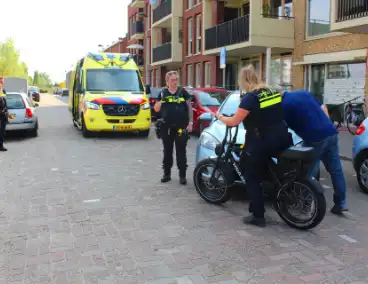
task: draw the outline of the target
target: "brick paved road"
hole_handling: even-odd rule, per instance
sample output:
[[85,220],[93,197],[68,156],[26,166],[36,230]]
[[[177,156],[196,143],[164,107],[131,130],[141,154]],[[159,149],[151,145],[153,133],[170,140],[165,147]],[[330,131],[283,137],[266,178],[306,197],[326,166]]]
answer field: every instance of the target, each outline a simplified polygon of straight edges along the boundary
[[[196,194],[191,181],[184,187],[179,187],[176,177],[170,184],[164,185],[159,184],[160,167],[155,165],[161,155],[161,146],[153,135],[147,140],[132,137],[84,139],[72,126],[65,106],[59,101],[44,94],[41,101],[48,106],[39,108],[40,136],[35,139],[13,139],[7,143],[9,151],[0,155],[1,176],[0,183],[0,241],[1,245],[0,262],[0,283],[100,283],[108,284],[123,283],[180,284],[229,283],[368,283],[368,228],[366,218],[368,214],[368,197],[356,189],[352,168],[348,162],[344,164],[349,182],[349,201],[350,213],[344,218],[335,217],[329,213],[319,228],[309,232],[301,232],[288,228],[271,210],[266,211],[271,222],[268,227],[261,229],[245,226],[241,221],[245,206],[244,201],[232,201],[222,207],[211,206],[201,201]],[[192,162],[195,140],[191,139],[189,147],[189,158]],[[325,185],[331,202],[329,182],[322,180]]]

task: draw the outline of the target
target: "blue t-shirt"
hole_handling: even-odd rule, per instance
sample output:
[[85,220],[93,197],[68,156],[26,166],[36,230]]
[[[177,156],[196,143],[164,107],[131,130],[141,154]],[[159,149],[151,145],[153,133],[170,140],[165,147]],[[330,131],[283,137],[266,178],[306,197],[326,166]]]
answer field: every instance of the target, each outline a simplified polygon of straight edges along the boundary
[[335,127],[332,123],[330,119],[321,108],[321,104],[310,92],[303,90],[292,92],[285,92],[282,100],[282,104],[284,111],[285,120],[290,128],[307,143],[319,142],[330,136],[334,135],[338,133]]

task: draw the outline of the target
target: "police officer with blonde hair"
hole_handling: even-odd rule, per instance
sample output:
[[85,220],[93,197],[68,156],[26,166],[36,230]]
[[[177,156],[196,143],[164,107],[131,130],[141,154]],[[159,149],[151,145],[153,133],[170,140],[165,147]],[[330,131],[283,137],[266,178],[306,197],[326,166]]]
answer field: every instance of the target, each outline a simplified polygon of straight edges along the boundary
[[228,126],[236,126],[243,122],[246,132],[246,144],[241,157],[241,168],[246,180],[247,186],[247,193],[249,193],[251,201],[249,211],[254,215],[242,218],[244,223],[263,227],[266,225],[264,215],[265,210],[264,205],[263,193],[261,187],[262,175],[269,159],[271,157],[279,153],[289,147],[290,143],[290,138],[287,126],[284,119],[280,93],[273,90],[270,87],[263,83],[259,76],[251,65],[240,70],[238,79],[241,92],[243,95],[239,106],[235,113],[232,117],[225,117],[218,113],[216,115],[217,118]]
[[3,146],[6,123],[8,122],[8,112],[6,100],[6,93],[4,89],[3,88],[4,84],[4,80],[1,76],[0,79],[0,151],[4,152],[8,150]]
[[178,71],[168,71],[165,77],[167,87],[162,89],[160,96],[155,104],[154,109],[157,113],[160,112],[163,122],[160,128],[160,135],[163,142],[163,169],[164,173],[161,182],[165,183],[171,180],[171,169],[173,165],[173,149],[174,143],[176,150],[176,161],[179,172],[180,184],[185,185],[187,182],[186,177],[187,163],[186,148],[189,137],[188,132],[192,131],[193,112],[191,104],[191,98],[187,91],[184,88],[178,87]]

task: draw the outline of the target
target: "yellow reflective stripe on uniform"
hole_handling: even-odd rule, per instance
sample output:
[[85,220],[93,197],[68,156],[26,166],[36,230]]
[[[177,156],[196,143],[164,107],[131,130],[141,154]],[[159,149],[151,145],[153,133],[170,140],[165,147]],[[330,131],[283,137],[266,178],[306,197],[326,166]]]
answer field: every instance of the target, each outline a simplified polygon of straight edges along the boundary
[[262,102],[260,102],[260,108],[264,108],[281,103],[281,96],[279,96],[275,98],[268,99]]
[[168,102],[173,102],[177,103],[181,102],[185,102],[185,99],[181,97],[179,98],[173,98],[172,96],[168,96],[162,101],[163,103]]
[[259,102],[260,104],[260,108],[265,108],[276,104],[281,103],[281,97],[280,93],[277,93],[262,91],[263,92],[258,95]]

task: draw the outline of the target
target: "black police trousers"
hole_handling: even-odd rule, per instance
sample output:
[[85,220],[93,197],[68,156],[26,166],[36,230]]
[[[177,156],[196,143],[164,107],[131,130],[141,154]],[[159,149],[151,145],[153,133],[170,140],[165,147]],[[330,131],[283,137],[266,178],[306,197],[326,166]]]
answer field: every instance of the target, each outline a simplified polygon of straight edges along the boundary
[[3,145],[5,132],[6,122],[7,124],[7,119],[4,117],[0,116],[0,147],[4,146]]
[[170,128],[162,126],[161,129],[161,138],[163,142],[163,169],[165,175],[170,175],[173,164],[173,148],[175,142],[176,158],[177,166],[179,170],[179,174],[181,177],[185,177],[187,166],[186,148],[188,139],[188,134],[184,133],[180,135],[177,128]]
[[264,214],[265,210],[264,205],[263,191],[261,185],[263,179],[268,168],[269,159],[273,156],[278,154],[290,146],[290,137],[288,133],[286,125],[283,124],[279,126],[271,128],[261,138],[247,133],[246,142],[247,140],[246,147],[243,151],[241,158],[240,164],[242,172],[246,181],[246,188],[250,198],[250,208],[255,218],[264,218]]

